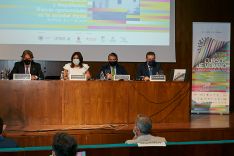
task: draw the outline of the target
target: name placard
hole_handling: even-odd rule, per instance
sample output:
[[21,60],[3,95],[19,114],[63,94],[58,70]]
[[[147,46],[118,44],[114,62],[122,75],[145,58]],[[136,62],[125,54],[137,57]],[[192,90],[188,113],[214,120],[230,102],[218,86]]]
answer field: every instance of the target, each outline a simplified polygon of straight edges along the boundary
[[144,147],[157,146],[161,146],[165,147],[166,145],[166,143],[164,142],[161,142],[157,143],[138,143],[138,147]]
[[69,75],[69,80],[73,80],[86,81],[87,80],[85,75]]
[[150,81],[166,81],[166,76],[164,75],[151,75],[150,77]]
[[121,80],[125,80],[126,81],[130,80],[130,75],[114,75],[114,80],[116,81]]
[[31,80],[31,74],[13,74],[13,80]]

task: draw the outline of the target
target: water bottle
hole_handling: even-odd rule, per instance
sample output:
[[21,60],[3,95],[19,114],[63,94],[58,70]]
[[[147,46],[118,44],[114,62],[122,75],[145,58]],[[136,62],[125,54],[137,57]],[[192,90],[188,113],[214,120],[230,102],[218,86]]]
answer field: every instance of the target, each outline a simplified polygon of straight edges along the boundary
[[4,71],[2,69],[1,74],[1,80],[4,80]]
[[100,76],[100,80],[105,80],[105,73],[104,75],[103,71],[101,71]]
[[60,78],[60,80],[64,80],[64,71],[61,71]]
[[5,68],[5,79],[8,80],[10,72],[10,69]]

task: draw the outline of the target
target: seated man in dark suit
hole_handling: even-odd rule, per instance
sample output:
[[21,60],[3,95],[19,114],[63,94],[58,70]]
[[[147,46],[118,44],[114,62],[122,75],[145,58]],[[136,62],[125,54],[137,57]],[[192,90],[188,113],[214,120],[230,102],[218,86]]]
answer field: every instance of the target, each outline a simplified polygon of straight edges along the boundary
[[116,75],[127,75],[127,72],[124,67],[118,64],[118,57],[116,53],[110,53],[108,56],[108,63],[102,66],[100,72],[98,76],[100,79],[100,75],[103,74],[106,78],[107,79],[112,80],[115,74]]
[[146,62],[143,63],[139,65],[137,72],[136,77],[137,80],[141,80],[148,81],[150,79],[150,75],[153,75],[160,74],[162,71],[160,67],[160,64],[154,60],[156,60],[156,57],[154,52],[147,52],[146,57]]
[[6,127],[6,126],[3,122],[2,118],[0,118],[0,148],[12,148],[17,147],[17,145],[15,141],[8,138],[3,137],[3,132]]
[[23,74],[31,74],[31,79],[34,80],[40,80],[44,79],[44,77],[43,73],[41,69],[41,65],[40,64],[33,61],[33,53],[29,50],[25,50],[22,55],[22,60],[20,62],[16,62],[12,70],[9,75],[9,79],[11,79],[13,78],[13,74],[18,74],[16,73]]

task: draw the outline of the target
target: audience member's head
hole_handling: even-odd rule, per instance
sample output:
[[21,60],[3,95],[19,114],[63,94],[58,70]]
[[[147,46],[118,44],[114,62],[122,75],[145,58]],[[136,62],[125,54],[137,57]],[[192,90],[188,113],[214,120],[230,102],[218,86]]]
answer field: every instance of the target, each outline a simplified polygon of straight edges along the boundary
[[148,116],[142,115],[138,115],[136,120],[135,127],[135,133],[138,133],[135,135],[145,135],[150,134],[152,127],[152,121]]
[[5,137],[3,135],[4,129],[5,131],[6,125],[4,123],[3,119],[0,117],[0,138],[1,136],[0,141],[0,148],[14,148],[18,147],[17,143],[13,140]]
[[3,121],[1,117],[0,118],[0,136],[2,134],[3,130]]
[[2,118],[0,116],[0,134],[1,136],[3,132],[6,127],[6,125],[4,123]]
[[75,138],[70,135],[66,133],[56,133],[53,139],[52,150],[53,148],[53,156],[75,156],[77,151],[77,142]]
[[133,131],[135,135],[132,140],[128,140],[124,143],[130,144],[143,143],[155,143],[166,142],[166,139],[163,137],[154,136],[151,134],[152,124],[152,119],[151,121],[150,117],[143,115],[138,115],[136,119],[135,126],[133,130]]

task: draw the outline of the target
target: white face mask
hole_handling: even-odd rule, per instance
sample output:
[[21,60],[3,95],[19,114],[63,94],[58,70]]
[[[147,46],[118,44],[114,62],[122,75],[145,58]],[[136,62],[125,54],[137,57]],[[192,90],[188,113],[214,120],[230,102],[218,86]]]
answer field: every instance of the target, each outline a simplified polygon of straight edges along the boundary
[[76,65],[79,65],[80,61],[79,59],[73,59],[73,63]]

